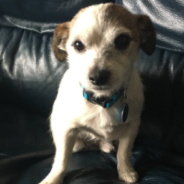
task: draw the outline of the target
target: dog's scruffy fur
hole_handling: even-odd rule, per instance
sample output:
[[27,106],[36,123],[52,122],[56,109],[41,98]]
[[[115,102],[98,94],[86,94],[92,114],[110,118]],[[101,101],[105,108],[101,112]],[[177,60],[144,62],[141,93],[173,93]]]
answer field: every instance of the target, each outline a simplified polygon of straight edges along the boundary
[[[57,59],[61,61],[67,58],[69,64],[69,68],[66,72],[60,84],[57,97],[54,104],[51,116],[51,129],[56,149],[56,153],[54,163],[50,174],[39,184],[57,184],[62,183],[68,160],[72,152],[78,151],[84,148],[87,142],[96,142],[101,150],[105,152],[111,152],[114,148],[111,143],[114,139],[119,141],[117,156],[119,178],[128,183],[136,183],[138,176],[131,164],[131,155],[133,143],[138,131],[140,120],[140,115],[142,110],[144,98],[143,95],[143,87],[138,73],[134,66],[140,48],[147,54],[152,54],[155,48],[155,30],[149,18],[144,15],[133,15],[121,6],[109,3],[91,6],[80,10],[71,21],[61,24],[55,29],[53,41],[53,50]],[[96,97],[106,96],[110,97],[122,88],[127,88],[126,99],[123,94],[110,108],[104,108],[99,105],[96,105],[86,100],[83,96],[83,90],[81,84],[87,90],[92,91]],[[124,123],[119,117],[118,107],[127,102],[129,108],[128,118]],[[107,80],[100,83],[96,82],[96,77],[102,71],[106,71]]]

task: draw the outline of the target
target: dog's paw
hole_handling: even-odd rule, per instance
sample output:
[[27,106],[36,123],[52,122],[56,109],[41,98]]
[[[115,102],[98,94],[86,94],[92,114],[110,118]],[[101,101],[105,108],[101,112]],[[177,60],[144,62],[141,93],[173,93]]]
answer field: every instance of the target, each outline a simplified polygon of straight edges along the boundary
[[59,176],[47,176],[44,180],[39,183],[40,184],[62,184],[62,178]]
[[75,144],[74,145],[72,153],[73,151],[73,153],[76,152],[77,152],[83,149],[85,146],[82,140],[76,140]]
[[125,173],[119,174],[119,179],[124,181],[129,184],[134,184],[138,179],[138,174],[135,172],[129,172]]
[[110,153],[110,152],[115,150],[114,146],[109,142],[103,140],[101,141],[100,142],[100,146],[99,144],[100,150],[101,150],[106,153]]
[[62,181],[48,180],[44,180],[39,183],[40,184],[62,184]]

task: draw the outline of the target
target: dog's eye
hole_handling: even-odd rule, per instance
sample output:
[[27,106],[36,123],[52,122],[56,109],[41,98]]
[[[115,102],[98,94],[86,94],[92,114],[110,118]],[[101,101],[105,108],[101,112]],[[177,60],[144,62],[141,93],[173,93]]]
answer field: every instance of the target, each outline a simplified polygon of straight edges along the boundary
[[78,51],[82,51],[86,48],[85,47],[81,41],[75,41],[74,44],[74,48]]
[[122,50],[126,49],[128,46],[131,40],[131,39],[129,35],[121,34],[115,38],[114,43],[116,48]]

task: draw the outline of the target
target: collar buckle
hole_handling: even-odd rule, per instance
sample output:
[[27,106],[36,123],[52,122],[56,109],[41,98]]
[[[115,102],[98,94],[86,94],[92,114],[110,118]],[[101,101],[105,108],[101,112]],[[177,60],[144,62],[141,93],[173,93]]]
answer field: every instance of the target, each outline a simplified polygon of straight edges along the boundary
[[123,94],[125,99],[126,95],[125,91],[127,91],[123,88],[116,93],[110,98],[103,96],[95,98],[97,97],[94,97],[94,93],[90,91],[85,91],[85,89],[82,85],[83,93],[84,98],[94,104],[97,104],[104,108],[110,108]]
[[99,97],[95,98],[93,95],[94,93],[89,91],[85,91],[84,87],[83,89],[83,94],[84,98],[94,104],[97,104],[103,107],[104,108],[106,108],[107,98],[103,97],[97,98]]
[[106,97],[102,96],[102,97],[99,98],[99,97],[91,99],[95,102],[94,103],[99,105],[103,107],[104,108],[106,108],[106,104],[108,100]]

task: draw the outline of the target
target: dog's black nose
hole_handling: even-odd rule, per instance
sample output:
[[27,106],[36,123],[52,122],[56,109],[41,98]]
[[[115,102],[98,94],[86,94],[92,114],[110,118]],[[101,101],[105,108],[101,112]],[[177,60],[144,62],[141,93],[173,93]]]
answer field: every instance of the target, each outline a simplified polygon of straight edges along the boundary
[[89,75],[89,80],[90,80],[92,84],[97,85],[105,85],[107,82],[110,76],[110,72],[107,70],[99,70],[101,71],[92,70]]

